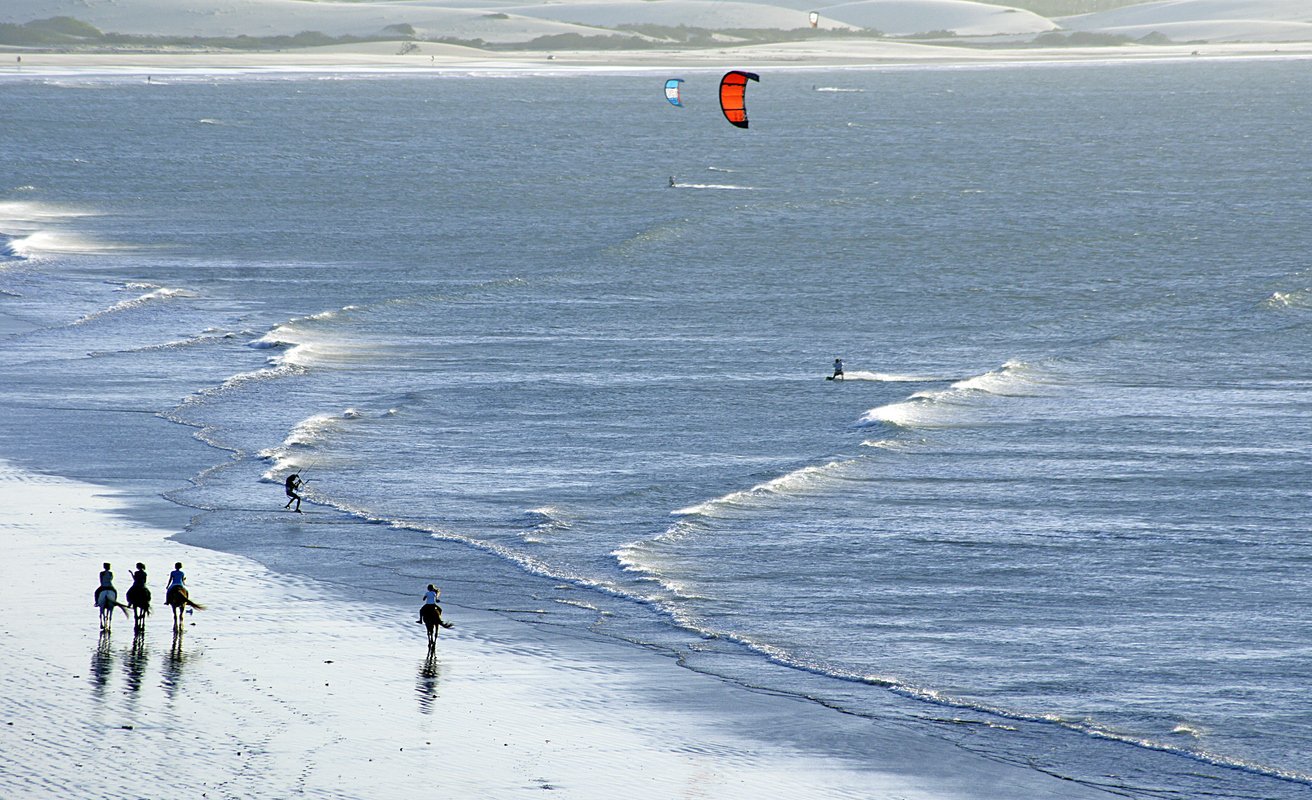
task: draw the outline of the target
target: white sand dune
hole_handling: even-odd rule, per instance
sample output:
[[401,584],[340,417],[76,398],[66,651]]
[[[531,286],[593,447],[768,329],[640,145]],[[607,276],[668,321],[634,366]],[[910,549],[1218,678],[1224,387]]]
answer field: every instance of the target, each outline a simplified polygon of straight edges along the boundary
[[[802,0],[773,0],[757,3],[746,0],[583,0],[528,2],[521,0],[363,0],[359,2],[300,0],[5,0],[0,3],[0,22],[21,23],[58,16],[74,17],[107,32],[147,35],[200,36],[274,36],[316,31],[333,36],[376,36],[391,26],[411,26],[420,39],[479,39],[491,43],[524,42],[552,34],[633,35],[614,30],[617,25],[637,24],[714,29],[794,29],[807,27],[806,12],[819,10],[821,28],[870,28],[895,37],[947,30],[963,37],[1026,36],[1057,29],[1118,33],[1137,38],[1157,31],[1178,42],[1275,42],[1312,41],[1312,0],[1160,0],[1097,13],[1065,17],[1054,21],[1025,10],[967,0],[860,0],[829,5]],[[849,51],[848,42],[833,42],[805,49],[810,53]]]
[[[685,26],[718,30],[727,29],[775,29],[786,30],[810,27],[807,12],[763,3],[739,2],[707,2],[703,0],[656,0],[648,2],[629,0],[605,0],[598,2],[549,3],[508,7],[501,10],[512,14],[595,26],[612,27],[628,24],[648,24],[666,26]],[[826,29],[849,28],[853,26],[822,17],[819,27]]]
[[1214,41],[1263,40],[1270,41],[1298,39],[1307,40],[1309,33],[1305,25],[1312,24],[1312,3],[1307,0],[1160,0],[1101,12],[1058,18],[1058,22],[1066,29],[1083,31],[1147,33],[1157,30],[1175,40],[1202,39]]
[[0,22],[21,23],[58,16],[74,17],[107,32],[142,35],[200,36],[276,36],[315,31],[334,36],[350,35],[363,36],[375,35],[392,25],[411,25],[422,38],[481,39],[488,42],[518,42],[555,34],[607,35],[612,33],[549,19],[522,17],[496,12],[487,7],[460,8],[429,2],[308,2],[304,0],[7,0],[0,4]]
[[1172,22],[1076,29],[1118,35],[1122,35],[1137,39],[1157,32],[1175,42],[1303,42],[1312,41],[1312,23],[1288,22],[1241,19],[1237,20],[1207,20]]
[[902,36],[939,31],[950,31],[963,36],[977,36],[1038,33],[1055,29],[1057,25],[1046,18],[1025,10],[960,0],[859,0],[820,8],[821,16],[860,27],[876,29],[887,35]]

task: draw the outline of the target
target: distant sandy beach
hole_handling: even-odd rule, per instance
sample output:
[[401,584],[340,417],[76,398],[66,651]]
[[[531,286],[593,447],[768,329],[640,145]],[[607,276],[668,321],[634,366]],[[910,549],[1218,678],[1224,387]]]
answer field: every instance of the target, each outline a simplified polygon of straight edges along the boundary
[[453,45],[422,43],[418,51],[400,56],[395,41],[278,52],[34,52],[0,48],[0,79],[61,74],[183,74],[338,71],[419,74],[436,71],[545,72],[594,71],[641,71],[676,68],[686,69],[751,68],[794,69],[928,67],[961,67],[980,65],[1153,61],[1229,58],[1312,58],[1312,43],[1264,42],[1193,45],[985,49],[871,40],[801,42],[699,50],[568,51],[485,51]]

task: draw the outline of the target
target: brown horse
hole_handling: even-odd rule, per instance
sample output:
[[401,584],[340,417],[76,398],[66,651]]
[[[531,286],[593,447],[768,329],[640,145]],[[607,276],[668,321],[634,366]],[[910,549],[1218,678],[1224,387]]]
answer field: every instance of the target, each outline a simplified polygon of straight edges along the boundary
[[172,609],[175,628],[181,625],[184,611],[189,607],[199,610],[204,610],[204,606],[190,600],[186,587],[175,585],[167,590],[166,602]]
[[423,605],[420,611],[420,619],[425,623],[428,639],[428,647],[431,651],[435,649],[439,628],[453,628],[454,624],[443,621],[440,606],[433,604]]
[[96,604],[99,610],[100,624],[101,630],[110,630],[112,619],[112,613],[115,607],[122,609],[126,618],[129,614],[128,606],[118,602],[116,590],[111,587],[103,587],[96,593]]

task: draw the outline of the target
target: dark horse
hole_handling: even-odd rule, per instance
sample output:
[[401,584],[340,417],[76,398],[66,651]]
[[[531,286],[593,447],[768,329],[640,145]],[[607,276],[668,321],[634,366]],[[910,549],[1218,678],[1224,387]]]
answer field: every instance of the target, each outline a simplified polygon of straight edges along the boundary
[[151,593],[145,584],[147,577],[143,564],[138,563],[137,570],[132,573],[133,579],[133,585],[127,590],[126,599],[134,614],[134,628],[138,630],[144,629],[146,618],[151,612]]
[[203,611],[205,607],[190,600],[187,589],[184,587],[175,585],[167,590],[166,602],[172,609],[175,627],[181,626],[184,610],[188,607]]
[[428,646],[430,650],[435,649],[439,628],[453,628],[454,624],[443,621],[440,606],[433,604],[427,604],[420,609],[420,619],[425,623],[428,639]]

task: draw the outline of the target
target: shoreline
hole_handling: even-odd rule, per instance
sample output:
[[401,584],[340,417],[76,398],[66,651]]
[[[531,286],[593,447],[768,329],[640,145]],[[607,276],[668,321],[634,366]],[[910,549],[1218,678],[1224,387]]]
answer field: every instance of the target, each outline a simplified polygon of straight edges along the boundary
[[[320,649],[346,647],[337,643],[338,635],[328,635],[329,628],[334,628],[345,619],[349,622],[362,613],[363,628],[352,627],[346,638],[357,642],[349,646],[365,657],[373,658],[373,649],[395,650],[398,659],[397,663],[374,661],[370,664],[379,669],[395,669],[397,664],[407,664],[420,652],[421,644],[414,644],[415,652],[411,653],[412,643],[421,643],[421,628],[411,625],[407,615],[412,613],[413,603],[417,602],[417,589],[422,584],[413,573],[403,576],[390,570],[373,570],[368,581],[358,580],[359,576],[346,576],[344,581],[339,568],[332,564],[335,559],[330,547],[312,551],[298,550],[299,547],[323,547],[319,540],[307,535],[304,539],[293,540],[293,536],[270,536],[263,525],[257,525],[248,517],[235,518],[231,508],[216,509],[207,516],[206,530],[201,532],[214,537],[209,539],[195,531],[193,525],[189,525],[188,518],[192,511],[160,500],[159,488],[176,488],[176,483],[172,483],[173,479],[182,480],[193,472],[183,471],[153,481],[141,471],[139,464],[132,464],[114,454],[109,460],[118,459],[118,464],[105,464],[105,470],[95,477],[89,477],[88,481],[94,481],[91,488],[81,486],[95,494],[101,494],[102,490],[96,489],[96,485],[110,485],[113,496],[122,496],[123,490],[130,489],[133,494],[133,504],[129,510],[115,509],[99,509],[105,513],[121,514],[128,518],[147,522],[148,532],[169,549],[160,551],[159,557],[152,556],[148,563],[152,568],[152,575],[158,583],[162,573],[168,571],[160,567],[164,563],[171,564],[174,556],[172,548],[167,546],[169,542],[177,543],[185,539],[194,540],[214,549],[184,557],[190,573],[198,563],[212,560],[210,552],[227,553],[241,552],[249,557],[250,561],[234,556],[232,569],[237,575],[249,572],[262,574],[261,585],[268,584],[265,589],[272,587],[272,601],[265,606],[264,613],[270,617],[259,623],[251,622],[251,627],[242,629],[255,635],[264,635],[264,625],[272,632],[274,623],[269,620],[278,614],[274,608],[280,603],[286,606],[288,601],[299,609],[290,617],[293,622],[309,618],[307,613],[299,610],[301,606],[324,605],[322,617],[315,616],[315,626],[324,635],[312,640],[311,644]],[[690,675],[695,673],[695,668],[687,670],[676,670],[673,657],[664,651],[659,654],[642,653],[643,645],[620,644],[616,641],[600,644],[584,624],[569,624],[568,630],[561,630],[566,626],[547,626],[543,624],[532,624],[516,620],[505,619],[505,615],[485,614],[461,606],[462,598],[468,598],[462,587],[462,580],[458,580],[454,570],[442,569],[443,584],[446,588],[447,610],[451,619],[458,623],[459,627],[454,636],[448,640],[444,631],[441,647],[453,650],[464,645],[449,644],[453,641],[458,641],[468,634],[475,638],[470,644],[491,644],[496,645],[483,654],[495,662],[500,655],[506,661],[514,661],[519,656],[531,653],[540,658],[529,658],[535,664],[522,673],[549,686],[554,686],[555,679],[565,674],[584,673],[584,677],[595,677],[610,668],[610,658],[599,658],[599,654],[628,653],[616,659],[622,664],[618,668],[627,670],[632,665],[632,673],[637,675],[656,674],[660,681],[669,680],[674,688],[666,693],[678,708],[685,708],[682,695],[703,695],[699,687],[707,686],[705,674],[695,678],[687,678],[687,683],[680,677],[666,677],[666,675]],[[799,708],[798,703],[807,703],[811,701],[796,695],[773,694],[766,698],[765,692],[734,685],[724,687],[726,694],[720,695],[709,689],[710,695],[728,699],[727,703],[720,704],[708,703],[701,711],[690,707],[690,717],[686,720],[677,720],[670,724],[668,730],[660,730],[655,735],[662,743],[655,748],[664,747],[664,736],[679,736],[693,730],[698,730],[698,720],[706,721],[702,717],[710,717],[710,724],[715,728],[731,728],[735,730],[747,730],[748,736],[738,744],[724,745],[724,753],[738,753],[734,748],[744,748],[756,753],[757,745],[752,744],[759,738],[778,738],[779,724],[773,721],[779,717],[764,717],[771,721],[761,726],[745,724],[736,715],[737,698],[749,698],[765,704],[773,711],[763,712],[771,715],[788,716],[781,708]],[[956,716],[955,712],[943,711],[943,707],[932,706],[913,710],[924,712],[924,721],[919,725],[903,725],[909,737],[917,737],[921,740],[935,740],[939,750],[933,750],[925,760],[926,763],[934,763],[934,759],[942,756],[941,750],[949,748],[974,748],[990,755],[995,762],[998,758],[998,751],[989,749],[988,745],[992,740],[983,736],[969,737],[960,725],[963,720],[929,719],[935,716]],[[831,724],[835,728],[849,730],[854,733],[860,728],[867,729],[883,728],[885,732],[872,734],[866,729],[860,733],[869,740],[879,740],[881,744],[887,744],[887,740],[895,740],[901,729],[889,734],[888,729],[897,728],[897,721],[891,721],[879,715],[869,715],[857,723],[848,724],[847,720],[841,720],[841,711],[824,710],[816,713],[801,712],[813,721],[811,728],[826,727]],[[597,700],[597,706],[607,713],[626,704],[630,707],[640,706],[645,695],[657,696],[661,690],[654,686],[644,687],[649,683],[656,683],[645,678],[638,678],[625,688],[632,691],[608,692],[602,700]],[[826,764],[838,765],[833,769],[846,770],[851,766],[880,763],[873,758],[844,759],[832,757],[832,753],[825,753],[825,746],[819,745],[812,749],[796,749],[796,736],[790,740],[793,749],[783,748],[783,758],[789,758],[799,754],[806,762],[799,768],[803,770],[811,769],[806,759],[818,758]],[[368,527],[374,522],[356,517],[348,525],[306,526],[322,538],[333,536],[361,536],[370,540],[383,539],[383,529]],[[592,713],[589,718],[589,733],[580,737],[585,746],[596,746],[598,741],[609,745],[607,738],[612,727],[628,733],[627,715],[621,711],[613,711],[620,717],[618,722],[608,718],[602,723],[598,723],[602,712]],[[85,569],[81,569],[69,576],[72,589],[61,585],[59,591],[67,590],[71,597],[70,616],[49,616],[49,630],[68,626],[68,620],[84,619],[79,615],[91,610],[77,609],[76,605],[83,597],[80,586],[85,583]],[[288,569],[286,560],[269,559],[269,552],[278,551],[277,555],[283,555],[282,551],[303,553],[307,552],[324,553],[315,557],[328,568],[304,572],[295,568],[295,563]],[[158,664],[161,656],[166,661],[173,656],[163,656],[164,650],[163,646],[167,638],[167,617],[163,620],[155,620],[157,627],[164,631],[150,633],[148,640],[152,666]],[[49,467],[51,472],[58,473],[64,469],[73,473],[81,472],[80,467],[66,459],[61,462],[53,454],[49,458],[28,459]],[[120,638],[114,645],[114,664],[129,674],[129,666],[138,660],[133,652],[123,653],[123,645],[128,644]],[[318,685],[310,686],[295,685],[290,689],[299,708],[320,701],[314,696],[306,698],[299,693],[319,689]],[[269,641],[277,640],[277,648],[299,641],[299,631],[284,631],[280,629],[269,634]],[[198,594],[198,599],[211,604],[211,611],[215,607],[213,599],[207,592],[213,585],[223,589],[225,577],[205,576],[205,594]],[[116,555],[112,558],[119,573],[119,588],[123,588],[122,584],[125,565],[122,560],[125,556],[132,561],[141,557],[137,551],[128,551],[134,555]],[[399,678],[382,689],[384,693],[394,691],[406,696],[409,690],[416,689]],[[38,431],[43,429],[36,425],[27,426],[20,424],[16,430],[25,431],[27,436],[44,449],[50,445],[39,445]],[[953,766],[964,765],[961,771],[968,775],[976,776],[977,765],[969,759],[962,762],[953,762]],[[97,569],[102,557],[94,547],[88,547],[87,554],[92,570]],[[232,534],[240,530],[252,536],[246,547],[234,543]],[[555,778],[556,782],[549,785],[554,790],[567,786],[574,791],[584,791],[570,785],[561,778]],[[950,723],[959,725],[956,741],[949,741],[949,734],[944,733]],[[482,691],[482,685],[476,685],[461,702],[473,702],[480,699],[473,695],[477,691]],[[751,774],[761,768],[751,763],[745,765],[735,762],[735,769],[745,770]],[[542,678],[535,670],[543,666],[538,662],[552,662],[546,678]],[[396,708],[404,713],[413,713],[413,702],[408,703],[396,703]],[[219,644],[215,643],[201,648],[207,659],[211,653],[218,652]],[[488,792],[482,784],[472,783],[467,787],[472,791],[479,791],[481,796]],[[535,719],[547,717],[549,725],[554,717],[545,715],[534,708],[531,712]],[[921,766],[911,770],[900,770],[912,775],[920,775],[928,770]],[[1097,763],[1112,768],[1116,766],[1113,759],[1099,758]],[[47,591],[51,587],[38,580],[32,585],[39,590]],[[278,529],[299,527],[293,522],[278,522]],[[717,784],[709,789],[718,796],[723,795],[725,789]],[[515,712],[504,718],[516,725],[519,718]],[[946,68],[937,64],[918,64],[912,67]],[[65,531],[52,529],[46,532],[50,536],[63,535]],[[50,413],[51,418],[70,418],[67,413]],[[73,420],[72,429],[85,425],[85,420]],[[151,417],[151,426],[163,425],[159,417]],[[883,755],[883,748],[870,748],[870,754]],[[418,683],[413,676],[416,670],[408,667],[410,679],[412,683]],[[9,508],[15,508],[28,512],[27,506],[10,504]],[[1019,740],[1021,734],[1006,733],[1001,735]],[[648,744],[636,748],[644,753],[653,746]],[[941,776],[931,774],[930,783],[939,782]],[[730,704],[735,707],[735,711],[719,713]],[[963,796],[991,796],[986,793],[969,793]],[[22,565],[21,549],[14,561]],[[495,647],[509,647],[510,653],[504,653]],[[841,797],[842,788],[829,787]],[[242,501],[240,505],[261,505],[260,500],[248,504]],[[124,686],[123,696],[129,696],[130,687]],[[506,794],[524,787],[505,788]],[[451,683],[444,678],[447,673],[443,673],[442,687]],[[963,744],[967,738],[975,738],[971,745]],[[664,712],[663,704],[657,701],[654,705]],[[575,703],[578,698],[568,698],[564,703]],[[393,636],[397,637],[401,644],[390,643]],[[487,769],[489,763],[483,762],[478,769]],[[204,618],[197,621],[204,623],[209,619],[209,611]],[[87,527],[100,526],[102,522],[93,522]],[[314,665],[319,663],[310,658],[306,664]],[[542,692],[545,697],[551,702],[550,692]],[[275,494],[282,493],[276,486],[271,490]],[[214,455],[214,451],[205,451],[205,457]],[[903,761],[913,761],[903,752]],[[379,644],[378,639],[387,640],[389,644]],[[273,517],[261,517],[260,522],[267,521]],[[193,572],[193,583],[200,574]],[[87,616],[88,626],[92,625],[91,616]],[[488,754],[479,753],[479,758],[487,758]],[[274,547],[269,547],[262,539],[268,540]],[[434,559],[438,565],[446,562],[439,559]],[[491,747],[495,749],[499,742],[492,742]],[[580,690],[580,696],[591,688]],[[669,786],[663,786],[665,791],[672,791]],[[1071,738],[1070,742],[1079,742],[1078,738]],[[1002,792],[997,792],[995,796],[1006,796]],[[1071,792],[1064,792],[1062,796],[1071,796]],[[602,789],[597,786],[596,790],[599,796]],[[303,576],[318,576],[318,580]],[[925,733],[929,729],[934,729],[935,733]],[[1072,783],[1064,783],[1063,787],[1070,787]],[[341,660],[336,660],[338,665],[346,663]],[[537,790],[543,790],[544,786],[536,786]],[[245,584],[236,587],[245,590]],[[328,518],[332,522],[339,522],[334,518]],[[163,673],[161,673],[161,686],[163,686]],[[948,796],[961,796],[955,792]],[[291,701],[278,698],[287,704]],[[358,641],[351,638],[358,634]],[[652,762],[657,768],[661,763]],[[25,502],[29,498],[25,496],[21,500]],[[114,622],[122,623],[122,617]],[[388,540],[395,537],[387,534]],[[22,581],[13,581],[14,586]],[[479,772],[471,767],[470,772]],[[109,456],[112,449],[104,453]],[[227,647],[226,636],[223,647]],[[554,671],[560,671],[561,675],[556,675]],[[371,672],[366,678],[374,677]],[[979,792],[986,792],[989,790],[975,790]],[[47,464],[51,459],[56,463]],[[170,433],[167,438],[175,438]],[[283,515],[283,520],[291,515]],[[451,551],[441,551],[440,555]],[[1033,770],[1021,774],[1031,774]],[[1027,780],[1022,780],[1022,784],[1027,784]],[[723,684],[732,681],[719,681]],[[329,515],[333,511],[324,511]],[[294,556],[292,560],[301,560]],[[496,791],[501,791],[500,784]],[[736,758],[735,754],[728,758]],[[653,650],[660,648],[648,647]],[[141,690],[135,690],[139,695]],[[673,767],[677,770],[683,767]]]
[[1260,42],[1181,45],[990,49],[868,40],[849,42],[799,42],[699,50],[599,51],[480,51],[461,46],[424,44],[419,52],[400,56],[394,42],[369,46],[310,48],[300,51],[217,52],[142,51],[122,52],[54,52],[0,47],[0,80],[94,74],[117,75],[168,74],[335,72],[423,75],[451,72],[621,72],[677,69],[766,68],[788,70],[930,68],[1059,65],[1098,63],[1151,63],[1192,61],[1312,58],[1312,42]]
[[[16,766],[0,775],[4,795],[121,797],[186,792],[248,797],[385,797],[436,787],[462,796],[513,797],[554,789],[569,797],[602,798],[621,790],[633,797],[863,797],[942,798],[1093,797],[1103,793],[1027,768],[999,762],[942,739],[892,726],[873,732],[882,746],[860,762],[796,744],[780,732],[819,725],[868,737],[876,722],[842,716],[807,699],[757,691],[677,666],[673,660],[626,644],[556,632],[448,603],[447,615],[458,627],[443,633],[433,657],[427,657],[421,628],[408,629],[417,599],[383,598],[374,590],[347,601],[344,588],[271,571],[248,558],[179,543],[166,531],[122,519],[126,504],[117,490],[29,472],[0,461],[0,495],[9,556],[0,572],[12,613],[0,629],[10,680],[0,698],[0,744]],[[173,635],[168,609],[158,603],[143,636],[134,638],[131,620],[118,613],[108,634],[101,635],[86,597],[101,560],[111,560],[122,592],[133,560],[146,562],[157,602],[171,561],[183,561],[195,599],[206,605]]]

